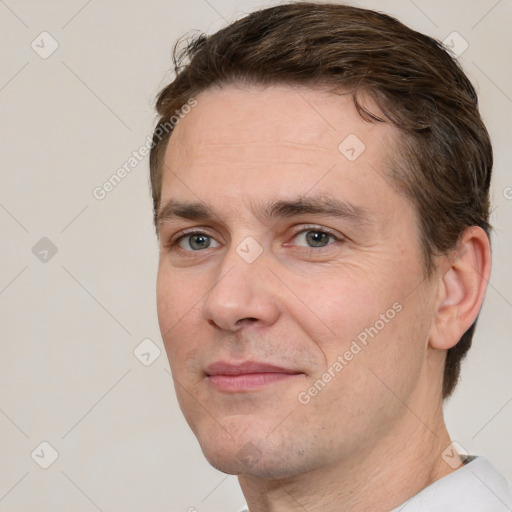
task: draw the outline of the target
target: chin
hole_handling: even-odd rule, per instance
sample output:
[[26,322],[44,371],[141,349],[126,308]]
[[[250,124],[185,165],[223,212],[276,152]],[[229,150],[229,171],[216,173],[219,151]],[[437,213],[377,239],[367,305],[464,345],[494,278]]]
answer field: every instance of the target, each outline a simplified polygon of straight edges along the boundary
[[270,439],[261,433],[252,435],[250,431],[236,437],[232,436],[225,432],[218,436],[212,436],[211,430],[206,437],[198,436],[201,448],[205,457],[212,466],[223,473],[235,475],[249,475],[265,479],[289,478],[316,468],[314,461],[308,460],[307,452],[304,448],[304,443],[295,444],[289,435],[278,439],[274,438]]
[[210,464],[216,469],[224,473],[232,475],[249,475],[266,479],[275,479],[286,475],[290,472],[279,466],[278,466],[271,456],[263,453],[251,443],[247,443],[237,452],[221,452],[215,449],[213,453],[207,450],[203,450],[204,455]]
[[247,425],[245,421],[236,425],[225,425],[223,421],[222,427],[218,424],[213,425],[209,422],[195,431],[195,433],[205,457],[213,467],[227,474],[241,474],[260,465],[266,450],[263,446],[264,436],[257,432],[264,432],[264,429],[259,429],[254,426]]

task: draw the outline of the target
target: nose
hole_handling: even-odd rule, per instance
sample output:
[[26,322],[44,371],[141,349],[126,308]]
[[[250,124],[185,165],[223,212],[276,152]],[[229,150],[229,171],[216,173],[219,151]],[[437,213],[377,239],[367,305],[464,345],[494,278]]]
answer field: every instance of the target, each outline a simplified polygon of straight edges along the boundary
[[256,323],[270,327],[279,318],[279,307],[276,294],[273,288],[275,284],[264,254],[255,261],[248,263],[241,258],[233,247],[223,259],[218,276],[206,295],[203,307],[203,316],[208,323],[219,329],[231,331],[238,331],[245,325]]

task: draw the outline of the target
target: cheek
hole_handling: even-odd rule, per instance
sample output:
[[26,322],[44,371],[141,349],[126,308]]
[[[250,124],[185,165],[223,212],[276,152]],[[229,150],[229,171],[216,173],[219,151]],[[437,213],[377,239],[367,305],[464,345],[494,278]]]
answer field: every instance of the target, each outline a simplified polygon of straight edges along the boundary
[[202,375],[197,356],[199,340],[197,335],[203,321],[200,309],[200,300],[205,291],[198,289],[194,280],[187,277],[182,273],[170,272],[160,266],[157,279],[157,307],[160,329],[171,371],[176,395],[180,408],[186,420],[197,436],[196,424],[205,412],[198,405],[198,399],[192,396],[199,396],[198,387],[201,383]]
[[187,333],[192,333],[197,329],[193,328],[200,323],[201,319],[199,312],[199,303],[204,290],[197,289],[195,281],[177,273],[172,273],[160,267],[158,272],[157,283],[157,311],[160,330],[165,347],[169,356],[193,346],[189,343],[177,343],[177,339],[182,340],[187,337]]
[[[408,304],[399,311],[393,310],[394,317],[382,327],[379,322],[375,330],[366,331],[360,327],[365,321],[361,320],[361,312],[355,307],[349,310],[347,305],[346,313],[339,321],[339,336],[333,336],[328,342],[325,338],[317,344],[324,354],[326,363],[308,382],[301,391],[309,403],[304,406],[304,421],[314,417],[312,428],[343,433],[344,450],[349,451],[383,435],[383,431],[406,411],[403,405],[413,393],[424,362],[424,326],[414,321],[415,316],[412,305]],[[374,328],[381,311],[377,304],[368,304],[367,308],[379,313],[365,313],[370,320],[366,324]],[[356,337],[361,331],[365,334],[364,344]],[[350,313],[358,314],[359,321],[350,318]]]
[[[343,367],[331,390],[334,396],[349,402],[344,404],[348,410],[358,413],[357,404],[365,404],[361,414],[368,410],[376,410],[376,414],[391,417],[403,412],[403,402],[407,403],[409,396],[413,393],[423,369],[426,357],[429,322],[429,312],[425,310],[425,304],[420,300],[416,300],[409,296],[406,300],[392,302],[393,296],[383,301],[368,304],[364,319],[358,309],[351,310],[355,316],[359,313],[359,319],[347,329],[347,335],[335,349],[331,350],[329,360],[333,361],[341,357]],[[346,317],[346,321],[350,323],[350,318]]]
[[[333,390],[338,389],[330,398],[335,400],[337,396],[356,397],[364,403],[382,388],[383,393],[387,393],[385,385],[379,382],[379,377],[399,393],[402,389],[405,395],[420,371],[426,345],[425,340],[428,328],[427,315],[420,297],[410,294],[414,274],[403,265],[401,271],[377,272],[354,265],[346,267],[291,284],[289,288],[300,291],[300,299],[289,302],[290,314],[312,341],[310,346],[318,355],[317,360],[323,362],[315,367],[314,378],[318,379],[330,368],[336,377],[331,379],[337,383],[328,386]],[[339,363],[334,370],[333,365],[340,357],[343,369],[339,371]],[[338,395],[341,389],[351,393]]]
[[185,318],[187,313],[201,297],[201,290],[197,290],[196,281],[189,278],[181,272],[174,272],[170,270],[165,262],[161,262],[158,270],[156,291],[157,301],[157,309],[160,325],[169,329],[180,320]]
[[386,287],[385,283],[373,281],[371,274],[362,269],[346,268],[336,269],[299,279],[289,275],[286,279],[291,290],[295,292],[295,296],[288,299],[289,313],[300,326],[325,354],[328,363],[348,349],[352,340],[378,320],[381,313],[385,313],[393,304],[392,295]]

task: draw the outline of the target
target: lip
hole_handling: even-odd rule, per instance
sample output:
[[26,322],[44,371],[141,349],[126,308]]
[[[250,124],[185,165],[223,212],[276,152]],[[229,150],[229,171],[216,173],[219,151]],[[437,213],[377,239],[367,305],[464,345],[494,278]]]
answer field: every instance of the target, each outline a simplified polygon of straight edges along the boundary
[[240,363],[231,363],[221,361],[211,364],[206,368],[205,372],[210,383],[219,391],[232,392],[244,392],[260,389],[275,383],[290,379],[299,375],[303,375],[303,372],[262,362],[252,361],[247,361]]

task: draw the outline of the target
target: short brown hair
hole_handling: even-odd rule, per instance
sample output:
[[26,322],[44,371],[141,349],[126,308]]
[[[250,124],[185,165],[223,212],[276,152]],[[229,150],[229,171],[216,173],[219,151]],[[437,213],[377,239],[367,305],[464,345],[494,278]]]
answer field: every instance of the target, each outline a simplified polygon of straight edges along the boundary
[[[158,96],[156,108],[160,118],[155,129],[150,157],[150,171],[155,223],[160,203],[164,152],[173,129],[168,128],[171,117],[192,98],[211,87],[231,84],[327,86],[332,92],[351,93],[358,113],[369,122],[390,122],[402,131],[397,154],[389,171],[389,178],[415,206],[420,224],[426,277],[433,273],[433,255],[443,254],[454,248],[465,228],[478,225],[489,235],[489,190],[493,157],[489,136],[479,114],[475,90],[458,63],[438,41],[409,28],[390,16],[369,10],[338,4],[297,2],[254,12],[212,35],[194,36],[182,50],[177,42],[173,56],[176,77]],[[476,320],[456,345],[447,351],[443,381],[443,399],[451,394],[459,378],[461,361],[471,346]],[[363,107],[358,99],[358,93],[368,94],[378,105],[379,115]]]

